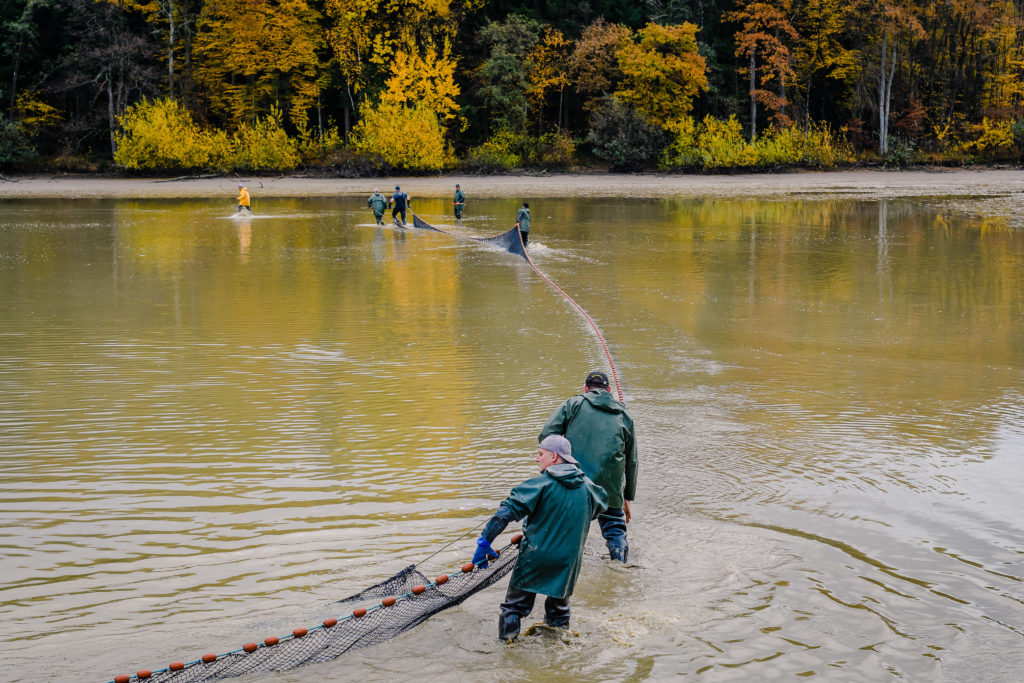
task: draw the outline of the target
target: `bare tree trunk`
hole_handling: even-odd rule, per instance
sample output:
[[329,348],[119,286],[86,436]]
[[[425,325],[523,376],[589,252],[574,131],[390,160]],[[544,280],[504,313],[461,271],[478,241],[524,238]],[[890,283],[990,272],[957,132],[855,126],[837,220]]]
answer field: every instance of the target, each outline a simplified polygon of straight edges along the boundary
[[116,121],[115,112],[115,107],[112,83],[113,79],[112,68],[108,63],[106,78],[106,85],[108,104],[108,115],[109,133],[112,155],[116,154],[117,148],[115,133],[115,125]]
[[173,0],[162,0],[161,5],[164,12],[168,19],[168,94],[171,99],[175,99],[174,94],[174,61],[175,31],[176,27],[174,13],[174,5]]
[[896,50],[894,45],[891,58],[889,54],[889,30],[885,31],[881,48],[878,97],[879,101],[879,141],[881,154],[886,155],[889,149],[888,140],[888,130],[891,100],[891,91],[896,65]]
[[563,100],[564,86],[561,86],[559,93],[559,106],[558,113],[557,126],[560,130],[562,128],[563,108]]
[[755,94],[756,86],[756,65],[755,50],[752,49],[750,54],[749,63],[749,75],[750,87],[749,91],[750,97],[751,122],[750,133],[751,142],[754,142],[756,137],[756,128],[757,106]]

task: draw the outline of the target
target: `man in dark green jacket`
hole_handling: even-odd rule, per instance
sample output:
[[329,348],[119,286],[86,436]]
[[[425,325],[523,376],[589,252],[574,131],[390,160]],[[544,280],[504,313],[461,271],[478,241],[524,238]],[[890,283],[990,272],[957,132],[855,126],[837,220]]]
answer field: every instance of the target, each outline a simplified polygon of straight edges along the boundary
[[465,193],[461,189],[460,184],[456,184],[453,202],[455,218],[457,219],[461,219],[463,210],[465,205],[466,197]]
[[528,202],[523,202],[522,207],[518,210],[516,218],[516,226],[519,227],[522,238],[523,246],[527,246],[529,238],[531,218],[529,206]]
[[368,202],[368,207],[372,209],[377,223],[377,225],[383,225],[383,218],[385,210],[387,206],[387,198],[382,194],[381,194],[379,189],[375,189],[374,194],[369,197]]
[[581,471],[571,453],[571,444],[564,437],[552,435],[540,443],[536,458],[541,474],[524,482],[513,489],[483,530],[473,561],[486,568],[486,559],[497,557],[490,544],[511,521],[526,518],[519,547],[519,556],[511,578],[499,620],[499,639],[510,640],[518,636],[522,619],[531,613],[537,593],[545,595],[545,624],[563,629],[568,626],[570,615],[569,600],[580,570],[583,547],[591,521],[607,508],[606,493]]
[[622,403],[614,399],[609,391],[608,377],[604,372],[596,371],[588,374],[585,380],[585,393],[568,398],[550,417],[540,433],[541,440],[553,434],[564,435],[572,445],[572,450],[584,473],[608,493],[608,510],[598,520],[612,560],[626,562],[628,558],[628,544],[626,536],[626,525],[631,519],[630,501],[634,500],[638,469],[637,451],[633,421]]

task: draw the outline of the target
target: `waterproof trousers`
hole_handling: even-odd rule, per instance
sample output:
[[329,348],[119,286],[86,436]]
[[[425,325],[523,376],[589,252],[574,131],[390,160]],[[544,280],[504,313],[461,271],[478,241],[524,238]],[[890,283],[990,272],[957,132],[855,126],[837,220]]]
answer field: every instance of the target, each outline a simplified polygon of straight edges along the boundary
[[406,207],[400,207],[395,206],[392,211],[392,218],[395,219],[397,214],[401,213],[401,224],[404,226],[406,222]]
[[612,559],[626,563],[628,556],[628,544],[626,534],[627,527],[624,510],[620,508],[609,508],[606,512],[598,517],[598,522]]
[[[520,590],[509,586],[506,594],[505,601],[501,605],[501,613],[499,619],[499,638],[503,640],[513,639],[518,636],[521,625],[521,619],[529,615],[533,608],[537,593]],[[545,624],[559,628],[567,628],[569,623],[570,615],[569,597],[561,599],[548,596],[545,601]]]
[[529,237],[529,232],[522,232],[521,230],[521,234],[523,245],[524,247],[528,245]]

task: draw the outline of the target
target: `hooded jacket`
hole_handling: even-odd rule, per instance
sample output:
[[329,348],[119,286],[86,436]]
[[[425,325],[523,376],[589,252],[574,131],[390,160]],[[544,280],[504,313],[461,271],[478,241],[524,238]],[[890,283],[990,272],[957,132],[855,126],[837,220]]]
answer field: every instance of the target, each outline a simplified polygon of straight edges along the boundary
[[539,441],[551,434],[564,435],[571,443],[573,457],[578,460],[584,473],[608,493],[608,508],[623,508],[623,499],[632,501],[635,496],[638,469],[637,450],[633,422],[623,404],[613,398],[609,391],[593,390],[586,393],[569,398],[551,415],[540,433]]
[[372,208],[375,213],[383,215],[384,212],[387,205],[387,198],[382,194],[378,192],[370,196],[368,200],[368,207]]
[[605,491],[596,485],[575,465],[563,463],[550,466],[539,475],[526,481],[514,488],[502,505],[508,509],[515,520],[526,518],[523,528],[523,537],[519,545],[519,556],[510,581],[511,587],[560,599],[571,596],[580,570],[583,547],[592,520],[607,509]]
[[516,220],[520,227],[520,231],[523,233],[530,233],[530,223],[531,221],[530,208],[523,207],[518,210]]

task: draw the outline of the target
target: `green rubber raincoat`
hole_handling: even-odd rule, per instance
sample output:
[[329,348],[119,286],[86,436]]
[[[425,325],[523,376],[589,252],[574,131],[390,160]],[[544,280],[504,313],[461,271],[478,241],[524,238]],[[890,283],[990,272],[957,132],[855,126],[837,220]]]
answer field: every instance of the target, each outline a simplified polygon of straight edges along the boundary
[[524,482],[513,489],[509,496],[502,504],[512,512],[515,520],[526,518],[523,528],[523,537],[519,546],[519,556],[509,584],[515,588],[560,599],[568,597],[572,594],[580,569],[582,552],[591,521],[607,509],[605,492],[588,478],[574,465],[563,463],[550,466],[539,475]]
[[571,442],[572,456],[579,461],[582,471],[608,493],[608,508],[623,508],[623,499],[633,501],[635,494],[638,469],[637,451],[633,422],[622,403],[614,399],[608,391],[594,390],[569,398],[550,417],[540,433],[539,440],[551,434],[563,435]]
[[531,216],[529,208],[522,207],[518,210],[516,220],[520,227],[520,232],[529,234],[530,230]]

